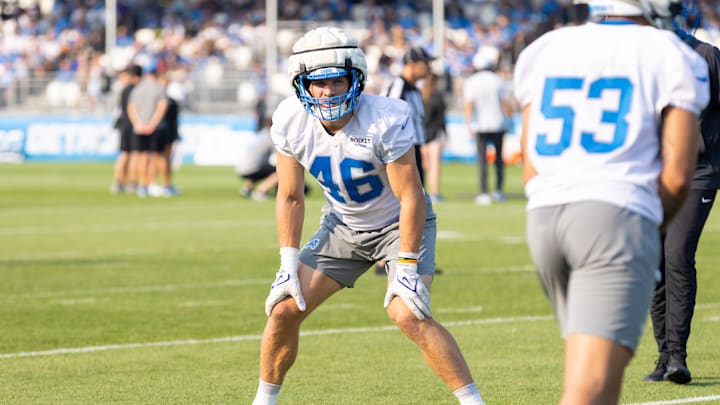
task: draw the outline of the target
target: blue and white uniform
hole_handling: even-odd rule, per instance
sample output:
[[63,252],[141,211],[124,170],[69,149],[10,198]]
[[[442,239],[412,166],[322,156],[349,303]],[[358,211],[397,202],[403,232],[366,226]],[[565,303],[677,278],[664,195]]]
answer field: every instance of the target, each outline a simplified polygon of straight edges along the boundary
[[632,23],[608,24],[589,23],[580,26],[568,27],[547,33],[525,49],[517,63],[514,79],[515,94],[521,106],[531,104],[527,150],[530,160],[539,174],[527,183],[528,209],[585,200],[609,202],[638,213],[658,224],[663,220],[662,208],[658,193],[658,178],[661,168],[660,143],[659,133],[661,112],[666,106],[674,106],[698,114],[708,102],[707,63],[672,32]]
[[362,94],[352,118],[343,128],[333,135],[328,134],[319,120],[309,115],[295,96],[289,97],[282,101],[273,116],[271,135],[276,148],[282,154],[293,157],[317,179],[331,208],[331,212],[343,223],[353,230],[362,231],[376,230],[398,220],[399,203],[390,186],[385,166],[403,156],[413,145],[415,130],[407,103],[401,100]]
[[663,110],[671,106],[698,115],[708,102],[707,63],[672,32],[636,24],[630,20],[616,19],[609,21],[562,28],[543,35],[521,52],[514,75],[515,94],[524,111],[524,154],[537,173],[527,182],[525,190],[528,198],[527,238],[529,249],[545,291],[559,321],[564,336],[579,334],[606,338],[634,351],[642,335],[660,263],[660,225],[663,219],[663,209],[658,190],[662,167],[661,138]]

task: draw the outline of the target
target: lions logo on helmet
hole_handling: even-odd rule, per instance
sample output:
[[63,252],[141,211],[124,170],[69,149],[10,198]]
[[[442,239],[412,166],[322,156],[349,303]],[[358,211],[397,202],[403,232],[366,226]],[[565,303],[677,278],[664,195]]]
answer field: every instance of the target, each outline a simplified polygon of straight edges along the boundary
[[[325,121],[332,121],[345,117],[356,108],[359,97],[364,87],[367,75],[367,66],[364,54],[358,45],[358,41],[350,36],[341,29],[332,27],[320,27],[308,32],[293,45],[293,53],[289,59],[289,77],[297,96],[304,106],[306,111],[318,119]],[[330,79],[345,76],[350,79],[350,86],[348,91],[338,96],[314,98],[308,91],[309,81]]]
[[575,4],[587,4],[592,17],[615,16],[643,16],[650,23],[658,28],[672,30],[674,29],[674,20],[679,15],[683,8],[680,0],[575,0]]

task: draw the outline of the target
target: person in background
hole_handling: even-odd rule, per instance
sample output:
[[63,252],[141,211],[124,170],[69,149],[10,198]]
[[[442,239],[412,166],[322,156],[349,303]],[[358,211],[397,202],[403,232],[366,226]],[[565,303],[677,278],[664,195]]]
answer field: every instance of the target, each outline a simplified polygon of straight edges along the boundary
[[275,150],[270,135],[271,118],[267,117],[265,122],[257,133],[255,137],[247,147],[241,150],[237,165],[235,167],[235,172],[244,182],[239,193],[245,197],[250,198],[256,201],[263,201],[267,199],[270,191],[277,186],[278,180],[276,169],[276,159]]
[[424,105],[421,93],[417,86],[418,82],[426,77],[430,72],[430,67],[429,63],[436,58],[420,47],[413,47],[406,51],[403,57],[403,67],[400,75],[392,80],[383,91],[382,94],[388,97],[401,99],[405,101],[410,105],[411,113],[411,118],[416,128],[416,135],[414,139],[416,160],[418,170],[422,184],[424,184],[424,173],[422,159],[421,146],[425,143],[424,124]]
[[[424,126],[424,105],[421,93],[417,86],[418,82],[427,76],[430,72],[430,62],[436,58],[420,47],[414,47],[407,50],[403,56],[403,67],[400,75],[389,82],[386,88],[382,91],[382,95],[392,98],[397,98],[403,100],[409,104],[411,112],[411,119],[416,129],[414,142],[416,166],[420,177],[421,182],[424,186],[424,171],[421,148],[425,141]],[[386,274],[385,263],[381,261],[376,264],[375,270],[375,274],[381,276]]]
[[[353,285],[378,260],[387,260],[388,280],[384,303],[388,315],[399,329],[418,346],[430,368],[439,376],[461,404],[484,404],[459,347],[450,333],[431,316],[430,293],[434,270],[436,219],[429,196],[424,192],[415,161],[414,143],[416,131],[408,104],[396,99],[363,94],[367,71],[365,57],[356,40],[338,28],[321,27],[308,32],[295,43],[289,62],[289,76],[296,94],[283,100],[273,114],[271,136],[277,151],[278,190],[276,200],[276,217],[281,264],[264,305],[268,319],[261,340],[259,382],[253,405],[276,405],[286,375],[297,357],[302,323],[314,310],[335,293]],[[305,207],[303,191],[305,169],[318,180],[327,202],[320,228],[300,251]]]
[[692,48],[705,59],[709,67],[710,102],[700,116],[701,141],[695,172],[688,197],[673,221],[669,225],[663,234],[663,258],[660,268],[662,277],[655,290],[650,313],[659,354],[655,369],[643,379],[648,382],[669,381],[679,384],[687,384],[693,379],[686,362],[687,352],[687,343],[689,338],[697,291],[695,256],[704,226],[713,206],[717,191],[720,186],[720,50],[712,45],[705,43],[682,31],[677,31],[681,38]]
[[133,89],[142,78],[142,68],[136,64],[131,64],[121,71],[119,75],[119,79],[122,87],[118,102],[118,116],[113,127],[118,131],[120,139],[119,146],[119,154],[115,162],[114,169],[114,179],[110,189],[113,194],[125,192],[135,192],[137,179],[136,160],[134,149],[134,135],[133,127],[128,115],[128,105],[130,95]]
[[421,92],[424,104],[424,120],[425,142],[421,147],[422,157],[426,179],[427,189],[433,202],[437,202],[442,200],[442,196],[440,192],[440,183],[442,156],[443,146],[446,139],[446,131],[445,124],[447,107],[439,76],[435,74],[429,74],[423,81]]
[[[505,81],[495,72],[499,61],[499,52],[497,48],[485,46],[479,49],[472,61],[475,72],[466,81],[464,85],[464,118],[469,135],[475,138],[477,149],[477,160],[479,171],[479,192],[474,202],[479,205],[488,205],[494,201],[505,201],[505,196],[503,190],[504,178],[503,142],[509,120],[512,115],[512,105],[509,92]],[[488,191],[488,168],[487,149],[488,143],[492,143],[495,150],[495,170],[496,180],[495,189],[491,195]]]
[[[157,63],[149,63],[144,77],[131,93],[128,108],[128,115],[131,121],[136,135],[135,139],[137,143],[137,165],[139,186],[137,190],[137,195],[142,198],[149,196],[150,186],[154,182],[159,164],[161,168],[161,173],[164,177],[162,162],[156,160],[164,160],[161,152],[163,148],[161,134],[158,129],[162,122],[168,107],[168,101],[164,88],[158,79]],[[169,179],[165,178],[166,187],[169,185]]]
[[180,194],[180,190],[173,184],[173,173],[172,156],[176,142],[180,139],[179,128],[179,118],[181,110],[181,106],[179,101],[167,94],[168,79],[167,75],[162,75],[159,79],[160,83],[166,90],[167,104],[167,108],[162,121],[158,128],[160,145],[159,146],[161,158],[157,160],[158,164],[156,170],[161,174],[161,178],[164,180],[165,188],[158,190],[156,186],[153,194],[163,196],[172,196]]
[[661,256],[661,229],[667,227],[680,209],[688,193],[697,157],[699,137],[698,116],[709,100],[707,62],[668,29],[680,7],[677,2],[666,0],[579,0],[589,5],[594,21],[551,31],[532,42],[520,55],[514,71],[514,90],[523,112],[522,138],[523,176],[527,198],[527,243],[542,285],[560,325],[565,344],[563,391],[560,404],[618,404],[625,370],[635,351],[643,332],[659,272]]

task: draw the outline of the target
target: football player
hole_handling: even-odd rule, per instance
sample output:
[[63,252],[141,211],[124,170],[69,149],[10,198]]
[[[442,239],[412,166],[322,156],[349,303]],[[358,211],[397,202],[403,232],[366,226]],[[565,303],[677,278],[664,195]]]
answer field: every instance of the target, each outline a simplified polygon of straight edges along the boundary
[[624,370],[632,357],[644,328],[661,260],[660,228],[667,225],[687,196],[698,150],[698,115],[708,102],[708,68],[705,61],[672,32],[672,21],[679,8],[674,0],[575,0],[589,5],[594,20],[578,26],[570,26],[549,32],[530,44],[520,55],[514,74],[514,88],[523,112],[523,176],[527,198],[527,242],[541,282],[560,325],[565,342],[564,382],[560,404],[618,404]]
[[[277,170],[279,181],[276,202],[276,217],[280,254],[280,267],[264,306],[268,319],[262,338],[260,353],[260,380],[254,404],[275,404],[285,376],[297,356],[300,325],[324,300],[344,288],[352,288],[356,280],[379,259],[388,262],[388,284],[384,305],[389,316],[401,331],[418,345],[429,365],[463,404],[479,404],[483,402],[459,347],[448,331],[432,318],[429,294],[435,266],[436,219],[428,195],[424,193],[416,166],[413,144],[416,129],[411,119],[408,104],[400,100],[363,94],[367,71],[366,60],[356,40],[338,28],[321,27],[308,32],[295,43],[289,62],[289,77],[296,94],[282,101],[273,114],[271,136],[278,153]],[[320,228],[299,251],[304,215],[304,169],[316,178],[327,200]]]

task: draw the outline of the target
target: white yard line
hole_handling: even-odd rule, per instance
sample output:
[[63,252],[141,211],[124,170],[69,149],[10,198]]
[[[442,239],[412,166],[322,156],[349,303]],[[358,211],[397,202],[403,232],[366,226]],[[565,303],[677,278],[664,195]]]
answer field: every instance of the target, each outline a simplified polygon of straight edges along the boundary
[[[109,351],[113,350],[134,349],[157,347],[185,346],[192,345],[261,340],[262,335],[242,335],[207,339],[193,339],[153,342],[147,342],[103,345],[74,348],[61,348],[49,350],[0,354],[0,360],[7,359],[48,356]],[[521,317],[495,318],[448,322],[442,324],[447,327],[487,324],[498,324],[522,322],[552,320],[553,316],[525,316]],[[389,331],[397,329],[394,325],[384,326],[352,328],[335,328],[301,332],[301,336],[316,336],[342,334],[357,334]]]
[[137,224],[93,224],[73,225],[69,224],[59,225],[46,225],[26,226],[8,227],[0,229],[0,236],[13,236],[49,234],[88,233],[99,233],[136,232],[139,230],[159,230],[188,229],[226,229],[239,228],[251,226],[264,226],[273,224],[273,219],[259,219],[237,220],[222,220],[175,222],[156,222],[150,221]]
[[628,405],[661,405],[684,404],[688,404],[706,402],[715,401],[720,400],[720,395],[712,395],[714,396],[696,397],[684,398],[672,400],[661,401],[651,402],[647,402],[632,404],[625,404]]
[[146,292],[163,292],[183,290],[232,287],[261,285],[266,284],[269,286],[271,280],[267,278],[262,278],[258,279],[248,279],[228,280],[206,283],[178,284],[150,285],[105,288],[99,289],[75,290],[45,291],[30,293],[4,296],[0,295],[0,301],[4,300],[23,299],[46,298],[88,296],[99,296],[111,294],[116,294]]

